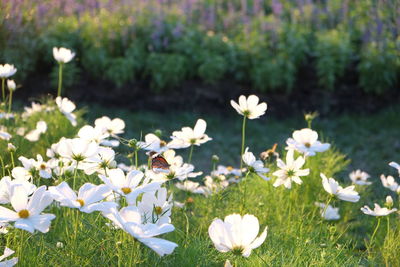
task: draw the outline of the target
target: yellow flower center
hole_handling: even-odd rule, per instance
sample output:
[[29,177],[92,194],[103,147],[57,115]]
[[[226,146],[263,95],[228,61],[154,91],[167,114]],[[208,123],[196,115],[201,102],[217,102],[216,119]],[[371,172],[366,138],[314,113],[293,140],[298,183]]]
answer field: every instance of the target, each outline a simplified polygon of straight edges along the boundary
[[40,169],[44,170],[45,168],[46,170],[46,165],[42,163],[40,166]]
[[131,188],[127,187],[123,187],[122,189],[121,187],[121,190],[124,194],[128,194],[132,192]]
[[28,218],[29,216],[30,215],[28,210],[24,209],[22,211],[21,209],[18,213],[19,217],[22,218]]
[[154,210],[157,215],[161,215],[163,211],[161,207],[160,206],[156,206],[155,208],[154,206]]
[[84,200],[80,199],[75,200],[79,203],[82,208],[85,204]]
[[304,145],[308,148],[312,147],[310,146],[312,145],[308,142],[307,141]]
[[228,171],[232,171],[233,169],[233,167],[232,166],[228,166],[226,167]]
[[160,143],[160,147],[163,147],[167,145],[167,143],[165,141],[161,140]]

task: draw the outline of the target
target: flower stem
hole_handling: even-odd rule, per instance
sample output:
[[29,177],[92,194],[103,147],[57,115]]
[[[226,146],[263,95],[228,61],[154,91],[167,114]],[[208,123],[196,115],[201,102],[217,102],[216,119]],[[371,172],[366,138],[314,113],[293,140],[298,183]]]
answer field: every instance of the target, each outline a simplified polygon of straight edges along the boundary
[[2,157],[0,155],[0,159],[2,170],[2,174],[4,178],[5,175],[5,167],[4,162]]
[[[247,172],[244,178],[239,182],[239,186],[241,198],[241,205],[240,212],[242,215],[245,209],[246,203],[246,193],[247,187],[246,185],[247,181],[246,177],[247,178],[250,172],[251,171],[247,171]],[[242,186],[243,183],[243,188]]]
[[134,155],[135,159],[135,166],[137,170],[138,167],[138,151],[135,149]]
[[76,166],[74,173],[73,180],[73,190],[75,190],[76,179],[77,173],[79,162],[78,160]]
[[11,113],[12,100],[13,90],[9,90],[10,92],[9,98],[8,113]]
[[5,78],[2,78],[2,100],[5,105]]
[[14,157],[14,156],[13,152],[10,152],[11,161],[12,163],[12,167],[15,168]]
[[379,216],[377,225],[371,237],[370,244],[371,245],[373,245],[374,238],[380,225],[381,219]]
[[327,209],[329,205],[332,200],[332,195],[331,195],[328,200],[326,204],[325,205],[322,215],[323,219],[324,219],[326,214],[325,214]]
[[61,96],[62,84],[62,76],[63,64],[61,63],[59,63],[59,74],[58,87],[58,91],[57,96]]
[[244,154],[245,140],[245,136],[246,122],[246,118],[248,117],[244,116],[243,116],[242,133],[242,142],[241,146],[240,163],[240,170],[242,170],[243,162],[242,155]]
[[194,148],[194,147],[193,143],[190,148],[190,150],[188,160],[189,165],[191,162],[193,152]]

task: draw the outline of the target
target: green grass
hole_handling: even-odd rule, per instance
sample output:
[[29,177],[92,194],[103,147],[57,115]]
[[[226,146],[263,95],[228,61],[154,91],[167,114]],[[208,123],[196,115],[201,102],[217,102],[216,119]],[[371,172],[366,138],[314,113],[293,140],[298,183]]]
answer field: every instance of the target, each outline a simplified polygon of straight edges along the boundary
[[[373,247],[367,246],[377,219],[361,214],[360,207],[371,203],[371,199],[376,198],[383,204],[385,195],[377,175],[382,172],[395,174],[387,164],[390,160],[398,160],[399,109],[392,108],[373,115],[345,115],[317,120],[314,127],[323,133],[323,139],[335,144],[335,148],[308,159],[306,164],[311,172],[302,185],[294,185],[293,189],[274,188],[271,182],[267,182],[256,176],[249,176],[241,185],[232,185],[225,190],[208,198],[179,191],[169,184],[175,200],[183,201],[190,196],[195,201],[184,209],[173,208],[172,223],[177,227],[175,231],[163,237],[180,245],[173,254],[160,258],[153,252],[120,230],[112,230],[104,224],[108,221],[97,213],[91,214],[78,213],[74,210],[53,206],[45,212],[57,215],[48,234],[36,233],[32,235],[19,229],[12,229],[9,234],[0,236],[1,243],[17,251],[22,266],[222,266],[227,258],[236,266],[376,266],[385,265],[400,266],[398,257],[400,226],[398,215],[391,216],[389,232],[384,218]],[[194,114],[187,112],[171,112],[162,114],[151,112],[130,112],[126,110],[91,105],[87,107],[86,117],[90,125],[98,116],[121,117],[127,124],[125,138],[137,138],[157,129],[161,129],[166,140],[171,132],[185,126],[193,126],[197,118],[202,117],[208,122],[207,133],[215,140],[195,148],[193,159],[197,169],[208,173],[211,168],[211,155],[218,154],[222,164],[239,165],[241,118],[232,110],[227,114]],[[261,229],[268,225],[268,236],[263,245],[253,251],[249,258],[238,257],[230,253],[219,253],[214,247],[206,232],[212,220],[217,217],[223,219],[226,215],[239,212],[243,206],[243,213],[254,214],[260,221]],[[358,203],[332,202],[340,208],[341,220],[337,222],[323,222],[314,201],[326,202],[329,196],[322,188],[319,172],[340,178],[347,186],[348,158],[352,159],[351,168],[361,168],[373,174],[374,185],[367,189],[358,188],[362,197]],[[260,120],[249,121],[247,131],[247,144],[256,155],[277,141],[282,152],[284,142],[293,130],[305,127],[301,116],[281,120],[269,117],[268,112]],[[33,120],[43,118],[49,123],[49,130],[43,138],[32,147],[20,142],[23,153],[35,155],[36,151],[42,152],[57,138],[62,135],[72,136],[72,130],[64,125],[69,123],[56,115],[45,118],[38,114]],[[101,183],[96,176],[85,177],[82,172],[78,176],[97,184]],[[189,150],[178,151],[186,160]],[[64,242],[64,248],[57,248],[56,242]],[[123,154],[126,150],[122,149],[118,160],[123,160]],[[277,167],[270,165],[271,172]],[[141,152],[141,160],[146,160]],[[79,179],[80,184],[84,183],[83,179]]]

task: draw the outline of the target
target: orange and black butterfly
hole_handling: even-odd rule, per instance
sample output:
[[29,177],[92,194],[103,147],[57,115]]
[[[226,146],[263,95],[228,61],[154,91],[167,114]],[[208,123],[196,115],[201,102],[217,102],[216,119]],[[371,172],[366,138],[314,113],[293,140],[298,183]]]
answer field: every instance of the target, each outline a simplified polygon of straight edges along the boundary
[[170,165],[166,160],[166,159],[159,154],[153,151],[152,150],[149,154],[151,158],[151,168],[156,172],[169,172],[169,169]]

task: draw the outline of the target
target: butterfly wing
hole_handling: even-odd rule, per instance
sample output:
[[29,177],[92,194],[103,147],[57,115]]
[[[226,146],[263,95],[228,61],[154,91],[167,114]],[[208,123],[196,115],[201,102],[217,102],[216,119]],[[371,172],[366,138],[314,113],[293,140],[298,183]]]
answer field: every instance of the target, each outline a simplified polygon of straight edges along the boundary
[[165,158],[159,155],[158,155],[152,158],[152,168],[154,171],[161,172],[159,171],[165,172],[169,172],[170,163],[169,165]]

